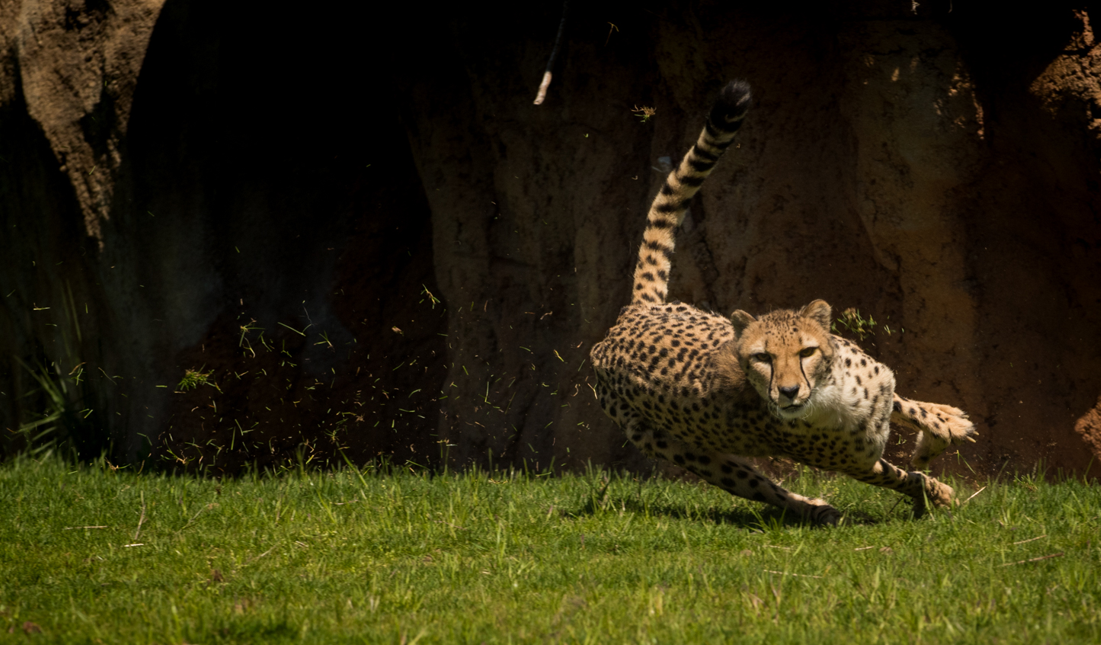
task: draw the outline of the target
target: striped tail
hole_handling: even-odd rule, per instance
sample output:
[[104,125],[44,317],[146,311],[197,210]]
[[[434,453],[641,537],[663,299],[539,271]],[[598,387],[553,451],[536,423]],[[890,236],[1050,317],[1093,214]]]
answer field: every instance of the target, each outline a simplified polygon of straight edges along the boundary
[[724,86],[712,109],[706,124],[694,146],[687,153],[676,170],[670,173],[651,206],[634,276],[632,304],[661,304],[666,300],[672,255],[675,247],[674,232],[683,220],[689,203],[726,149],[730,145],[748,110],[751,100],[750,87],[745,81],[735,80]]

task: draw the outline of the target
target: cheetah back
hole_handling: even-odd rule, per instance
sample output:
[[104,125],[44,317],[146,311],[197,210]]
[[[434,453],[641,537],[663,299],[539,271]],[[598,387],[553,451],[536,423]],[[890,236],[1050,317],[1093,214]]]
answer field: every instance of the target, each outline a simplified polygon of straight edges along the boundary
[[680,303],[663,305],[633,305],[626,308],[605,339],[593,348],[592,358],[597,377],[597,393],[604,411],[622,427],[629,416],[637,416],[650,425],[699,448],[751,456],[773,454],[776,448],[767,438],[778,424],[755,391],[751,387],[730,388],[731,379],[717,369],[722,352],[734,339],[734,330],[729,320]]

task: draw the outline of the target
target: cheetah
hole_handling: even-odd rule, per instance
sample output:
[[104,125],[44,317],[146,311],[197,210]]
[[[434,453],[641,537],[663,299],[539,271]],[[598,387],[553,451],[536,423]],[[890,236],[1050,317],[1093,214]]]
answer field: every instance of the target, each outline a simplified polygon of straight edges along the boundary
[[[632,299],[606,337],[591,350],[599,403],[635,446],[650,457],[668,460],[736,496],[771,504],[813,524],[836,525],[842,514],[826,502],[792,493],[760,474],[745,457],[786,457],[816,468],[843,473],[863,482],[898,491],[912,498],[915,516],[925,513],[927,501],[940,508],[952,504],[954,489],[919,471],[950,445],[972,440],[976,430],[963,411],[951,406],[908,400],[896,394],[893,371],[867,355],[855,344],[831,333],[831,306],[818,299],[797,310],[779,310],[757,317],[740,310],[725,318],[682,303],[666,302],[675,231],[683,219],[690,201],[732,142],[751,104],[751,90],[745,81],[732,81],[722,89],[696,142],[665,181],[650,208],[634,274]],[[919,432],[910,473],[882,458],[892,422]]]

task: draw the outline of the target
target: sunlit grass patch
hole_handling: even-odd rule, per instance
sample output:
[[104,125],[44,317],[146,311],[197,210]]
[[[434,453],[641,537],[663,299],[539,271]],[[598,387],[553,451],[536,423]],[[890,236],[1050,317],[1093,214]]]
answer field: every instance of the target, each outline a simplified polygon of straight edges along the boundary
[[914,521],[896,495],[844,479],[805,475],[784,483],[800,493],[826,496],[853,521],[835,529],[820,529],[789,521],[777,512],[709,487],[657,479],[643,480],[597,471],[579,475],[548,476],[522,472],[434,474],[400,468],[307,472],[220,480],[127,473],[97,466],[67,466],[58,460],[15,459],[0,467],[0,638],[22,638],[25,626],[41,642],[215,643],[220,642],[699,642],[1100,642],[1101,633],[1100,489],[1071,481],[1052,485],[1035,479],[991,484],[960,508]]

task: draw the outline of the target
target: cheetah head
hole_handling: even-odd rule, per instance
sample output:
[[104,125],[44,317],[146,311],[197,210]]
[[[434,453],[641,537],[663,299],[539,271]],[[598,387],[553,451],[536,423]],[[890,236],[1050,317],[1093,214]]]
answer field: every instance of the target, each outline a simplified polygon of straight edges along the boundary
[[798,311],[779,310],[757,318],[741,310],[735,311],[730,317],[736,333],[736,353],[738,361],[747,379],[781,419],[787,420],[805,417],[814,407],[816,394],[829,377],[835,352],[829,331],[831,320],[831,308],[824,300],[815,300]]

